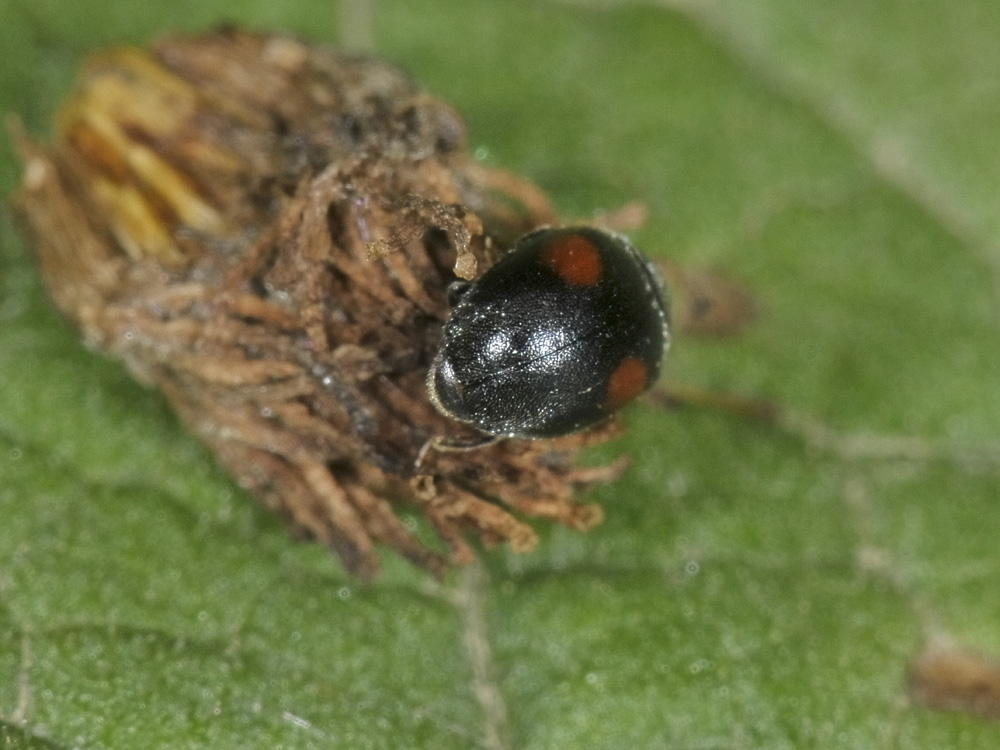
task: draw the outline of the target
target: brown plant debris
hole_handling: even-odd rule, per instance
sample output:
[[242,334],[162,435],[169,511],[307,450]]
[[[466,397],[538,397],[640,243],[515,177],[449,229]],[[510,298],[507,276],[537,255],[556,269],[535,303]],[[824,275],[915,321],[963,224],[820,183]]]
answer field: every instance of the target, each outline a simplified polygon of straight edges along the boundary
[[[602,469],[576,467],[578,450],[616,435],[616,422],[554,441],[505,440],[471,451],[422,450],[434,437],[458,442],[476,437],[439,414],[428,401],[424,380],[448,312],[447,287],[457,278],[475,278],[523,232],[558,221],[544,194],[521,178],[477,165],[465,152],[463,124],[451,107],[423,92],[395,68],[374,58],[337,54],[288,36],[227,29],[199,36],[162,38],[148,50],[121,48],[98,54],[85,65],[77,90],[62,111],[54,146],[37,145],[15,124],[13,129],[25,170],[14,208],[38,258],[51,298],[90,346],[122,360],[136,377],[159,388],[239,482],[302,535],[320,540],[337,552],[349,570],[365,579],[378,573],[377,544],[385,544],[433,574],[473,557],[466,533],[522,551],[537,543],[525,516],[544,517],[582,530],[601,522],[601,508],[572,502],[576,488],[618,476],[622,462]],[[418,507],[444,543],[444,552],[425,545],[396,514],[401,503]]]
[[1000,661],[977,652],[946,643],[931,643],[924,647],[914,658],[909,666],[908,687],[910,697],[915,702],[933,709],[966,713],[993,720],[1000,720]]

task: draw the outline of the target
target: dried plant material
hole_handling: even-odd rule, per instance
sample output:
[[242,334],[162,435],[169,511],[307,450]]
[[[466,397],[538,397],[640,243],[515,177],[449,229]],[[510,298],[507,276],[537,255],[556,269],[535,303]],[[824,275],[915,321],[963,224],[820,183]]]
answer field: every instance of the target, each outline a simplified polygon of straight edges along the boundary
[[933,709],[966,713],[993,720],[1000,719],[1000,662],[981,653],[947,644],[934,643],[928,645],[914,658],[909,667],[908,686],[910,697],[917,703]]
[[685,335],[708,337],[727,336],[743,329],[753,322],[757,314],[757,304],[752,294],[743,286],[724,275],[706,271],[694,272],[684,269],[672,262],[664,260],[658,264],[669,288],[676,292],[672,301],[672,324]]
[[[424,450],[431,439],[472,440],[477,435],[438,414],[426,396],[425,377],[449,310],[447,289],[456,278],[475,279],[524,232],[558,220],[541,191],[516,176],[477,165],[465,153],[463,123],[447,105],[421,91],[397,69],[372,58],[336,54],[286,36],[227,30],[196,37],[166,37],[146,51],[125,47],[96,56],[85,66],[77,91],[62,112],[56,144],[43,148],[14,127],[25,175],[14,206],[37,256],[51,297],[90,346],[122,360],[136,377],[159,388],[241,484],[303,535],[330,545],[354,574],[367,578],[378,573],[377,543],[387,545],[433,574],[473,557],[466,533],[522,551],[533,548],[537,535],[521,518],[534,515],[585,530],[602,521],[601,508],[572,501],[577,488],[619,476],[624,462],[599,469],[574,465],[579,449],[618,434],[617,422],[550,441],[503,440],[474,451]],[[445,545],[443,550],[426,546],[396,514],[406,504],[419,508]]]

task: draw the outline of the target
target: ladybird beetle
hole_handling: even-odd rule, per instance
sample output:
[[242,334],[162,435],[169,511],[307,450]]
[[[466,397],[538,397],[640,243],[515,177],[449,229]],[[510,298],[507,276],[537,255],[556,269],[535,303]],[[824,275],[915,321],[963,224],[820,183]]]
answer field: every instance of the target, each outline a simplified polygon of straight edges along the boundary
[[661,360],[669,341],[668,316],[662,281],[650,264],[625,236],[585,227],[541,229],[525,235],[497,263],[474,282],[454,285],[452,310],[427,378],[430,399],[442,413],[496,437],[549,438],[565,435],[597,423],[644,391],[658,376]]

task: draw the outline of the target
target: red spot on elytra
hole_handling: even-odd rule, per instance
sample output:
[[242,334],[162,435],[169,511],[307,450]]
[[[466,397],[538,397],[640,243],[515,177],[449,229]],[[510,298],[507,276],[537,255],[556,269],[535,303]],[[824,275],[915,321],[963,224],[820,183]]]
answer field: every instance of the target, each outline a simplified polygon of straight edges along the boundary
[[614,410],[624,405],[638,395],[646,388],[649,378],[649,369],[646,363],[636,357],[629,356],[624,359],[612,373],[609,379],[605,401],[605,406],[608,411]]
[[603,262],[598,248],[586,237],[578,234],[571,234],[555,238],[543,251],[543,259],[562,280],[570,284],[582,286],[590,286],[598,283],[603,275]]

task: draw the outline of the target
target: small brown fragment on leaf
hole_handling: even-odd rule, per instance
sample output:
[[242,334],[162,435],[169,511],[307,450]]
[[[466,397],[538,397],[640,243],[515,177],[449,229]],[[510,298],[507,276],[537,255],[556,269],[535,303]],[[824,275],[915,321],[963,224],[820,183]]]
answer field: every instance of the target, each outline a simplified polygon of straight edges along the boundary
[[946,643],[928,643],[911,661],[908,672],[908,694],[915,703],[935,710],[965,713],[987,719],[1000,720],[1000,661],[977,651]]
[[743,285],[721,274],[708,271],[691,272],[669,261],[662,260],[657,264],[671,292],[671,316],[676,329],[686,335],[706,337],[726,336],[742,331],[754,321],[758,313],[756,299]]

